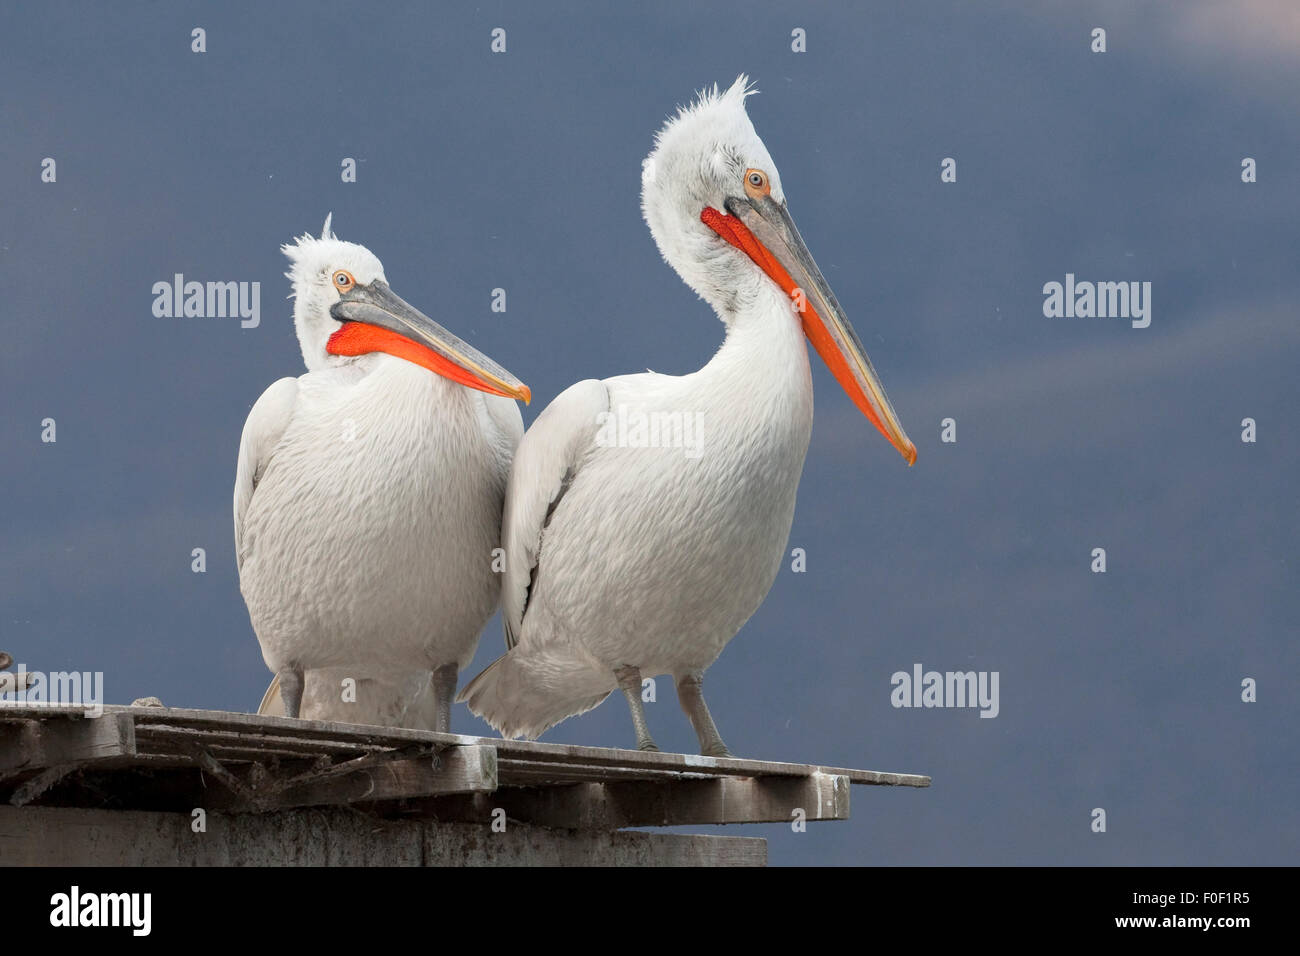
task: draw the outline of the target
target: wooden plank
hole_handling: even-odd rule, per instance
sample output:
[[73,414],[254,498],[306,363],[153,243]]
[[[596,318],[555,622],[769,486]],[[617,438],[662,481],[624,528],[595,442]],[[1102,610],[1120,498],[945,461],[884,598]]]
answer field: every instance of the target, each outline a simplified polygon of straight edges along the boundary
[[[386,728],[235,713],[172,708],[108,707],[104,711],[131,713],[147,718],[149,724],[166,724],[219,731],[233,729],[254,734],[271,734],[290,739],[336,741],[343,745],[363,743],[373,746],[399,746],[404,743],[421,742],[449,745],[488,745],[496,747],[501,758],[517,757],[541,762],[580,763],[591,765],[706,774],[713,776],[808,776],[816,772],[847,776],[853,784],[923,787],[930,785],[929,776],[760,760],[705,757],[693,754],[649,753],[631,750],[465,736],[399,728]],[[0,708],[0,720],[4,720],[4,708]],[[75,714],[78,708],[67,708]]]
[[408,759],[427,759],[437,766],[441,765],[441,750],[431,750],[423,745],[417,744],[391,750],[374,751],[322,767],[314,767],[294,777],[279,781],[278,785],[281,789],[301,783],[321,783],[330,778],[350,774],[358,771],[371,769],[394,761]]
[[796,819],[795,811],[802,811],[801,819],[807,822],[849,819],[851,783],[841,775],[819,774],[801,778],[712,778],[660,783],[589,783],[533,788],[503,788],[492,794],[437,798],[420,802],[420,811],[441,820],[488,823],[495,811],[504,810],[506,819],[530,825],[572,830],[615,830],[629,827],[761,823],[790,823]]
[[544,781],[560,783],[577,782],[606,782],[622,780],[666,781],[680,779],[714,779],[696,774],[685,774],[669,770],[648,770],[644,768],[627,768],[615,766],[596,766],[580,763],[539,762],[499,756],[498,761],[502,786],[535,786]]
[[14,790],[9,801],[12,806],[19,807],[27,804],[36,799],[67,776],[79,769],[78,765],[70,764],[64,764],[48,768],[39,772],[33,777],[26,780]]
[[157,742],[137,737],[142,752],[138,756],[142,763],[145,759],[164,760],[176,759],[183,763],[196,747],[227,763],[267,763],[276,761],[349,760],[370,753],[391,753],[394,751],[310,751],[298,750],[288,746],[282,747],[252,748],[218,744],[208,745],[198,741],[188,746],[175,745],[163,748],[156,746]]
[[48,719],[6,723],[0,726],[0,779],[13,773],[71,765],[76,766],[114,758],[131,757],[137,753],[132,719],[128,714],[105,714],[98,718],[53,716]]
[[846,776],[819,773],[806,777],[724,778],[675,782],[645,786],[614,783],[599,785],[603,793],[591,792],[592,800],[571,801],[568,805],[556,804],[557,812],[550,822],[538,815],[528,815],[522,818],[547,825],[562,826],[561,820],[569,818],[571,828],[604,829],[644,826],[791,822],[801,810],[805,822],[848,819],[850,784]]
[[425,797],[444,794],[489,793],[498,788],[496,753],[492,747],[455,747],[436,757],[404,758],[335,776],[328,776],[318,781],[308,780],[259,795],[261,806],[279,808],[334,805]]
[[232,799],[228,805],[249,809],[261,809],[264,799],[244,778],[234,773],[207,751],[195,746],[191,753],[192,759],[205,773],[209,774],[219,782]]
[[391,728],[218,711],[204,711],[179,708],[149,708],[105,707],[105,711],[118,710],[147,718],[149,724],[181,726],[201,730],[235,730],[255,735],[268,734],[294,739],[336,741],[346,745],[397,746],[405,743],[420,742],[445,745],[489,743],[493,741],[472,737],[403,728]]
[[[929,777],[743,759],[727,759],[496,739],[241,714],[148,707],[108,707],[105,714],[135,733],[130,766],[200,763],[210,784],[205,791],[202,777],[139,778],[115,783],[101,772],[99,785],[137,794],[124,804],[162,809],[180,806],[188,789],[201,806],[227,809],[371,803],[383,813],[425,812],[441,819],[480,821],[494,808],[505,809],[509,817],[564,828],[613,829],[631,826],[789,821],[791,809],[802,807],[808,820],[843,819],[848,805],[835,790],[825,791],[826,778],[841,778],[850,783],[920,787],[930,785]],[[23,779],[42,769],[45,756],[33,763],[31,733],[44,734],[43,726],[88,725],[74,707],[63,717],[57,708],[0,707],[0,781],[4,781],[3,759],[24,761],[9,773]],[[429,752],[446,749],[448,760],[469,759],[468,768],[440,776],[431,770]],[[496,758],[489,774],[481,760],[473,766],[475,748],[490,748]],[[66,774],[60,771],[36,781],[33,797]],[[120,754],[129,749],[118,745],[102,752]],[[492,787],[505,787],[498,799]]]
[[639,751],[532,742],[499,740],[494,742],[502,759],[523,759],[537,762],[578,763],[596,767],[612,767],[714,776],[761,777],[779,776],[804,777],[819,773],[848,777],[851,783],[920,787],[929,786],[930,778],[922,775],[891,773],[738,758],[711,758],[693,754],[649,753]]
[[638,751],[520,741],[494,740],[501,760],[523,760],[538,763],[577,764],[602,768],[606,767],[632,771],[640,769],[650,772],[671,773],[675,778],[682,775],[752,777],[806,777],[818,774],[845,776],[853,784],[925,787],[930,786],[930,776],[873,771],[738,758],[711,758],[693,754],[647,753]]
[[346,740],[305,739],[279,734],[254,734],[244,730],[219,730],[207,728],[202,729],[143,723],[137,717],[136,732],[141,751],[159,753],[175,752],[174,748],[195,745],[211,750],[219,748],[228,752],[246,754],[245,759],[263,759],[272,754],[281,755],[308,756],[317,754],[338,755],[348,752],[365,753],[385,748],[389,745],[368,745]]

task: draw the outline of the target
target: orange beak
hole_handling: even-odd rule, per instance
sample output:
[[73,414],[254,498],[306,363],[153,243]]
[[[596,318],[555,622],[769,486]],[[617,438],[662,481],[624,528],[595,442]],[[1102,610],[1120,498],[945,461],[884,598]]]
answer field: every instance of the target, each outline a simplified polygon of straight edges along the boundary
[[377,280],[368,286],[356,286],[331,307],[331,316],[344,324],[328,338],[326,349],[330,354],[352,356],[376,352],[384,352],[411,362],[459,384],[496,395],[523,400],[527,405],[532,393],[518,378],[411,306],[391,291],[385,282]]
[[808,251],[785,206],[766,196],[758,198],[728,200],[729,215],[707,206],[701,213],[701,220],[727,242],[742,251],[792,299],[800,315],[804,333],[852,401],[911,466],[917,458],[916,447],[907,436],[860,341]]

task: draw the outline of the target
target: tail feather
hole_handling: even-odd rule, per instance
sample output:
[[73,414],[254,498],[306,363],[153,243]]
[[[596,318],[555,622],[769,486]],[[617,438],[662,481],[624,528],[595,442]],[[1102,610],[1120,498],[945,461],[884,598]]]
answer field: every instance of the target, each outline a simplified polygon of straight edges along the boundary
[[490,665],[466,686],[456,698],[507,738],[523,737],[533,739],[564,719],[587,712],[602,702],[611,692],[615,683],[613,675],[594,665],[547,653],[524,654],[516,647]]

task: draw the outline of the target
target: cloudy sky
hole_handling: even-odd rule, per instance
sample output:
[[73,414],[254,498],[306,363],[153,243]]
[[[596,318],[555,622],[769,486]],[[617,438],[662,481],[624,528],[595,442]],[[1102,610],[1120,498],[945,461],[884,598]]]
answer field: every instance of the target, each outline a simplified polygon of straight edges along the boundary
[[[1290,0],[1227,3],[923,4],[773,4],[749,1],[604,7],[497,3],[435,14],[423,4],[134,4],[111,10],[56,2],[9,12],[0,49],[0,278],[3,288],[0,646],[32,669],[104,670],[110,703],[155,694],[171,705],[251,711],[269,680],[237,587],[229,507],[240,431],[250,405],[273,379],[302,372],[278,245],[333,216],[336,233],[373,249],[396,291],[524,378],[536,397],[525,422],[572,381],[642,370],[682,373],[701,367],[720,342],[722,326],[661,261],[638,212],[640,165],[663,118],[700,87],[748,72],[761,90],[748,109],[776,162],[800,230],[854,322],[920,454],[908,470],[814,359],[817,414],[790,545],[807,550],[807,573],[782,573],[765,604],[710,671],[710,706],[738,755],[933,775],[929,791],[856,788],[848,823],[730,828],[725,833],[768,836],[772,863],[1294,864],[1300,845],[1297,707],[1297,430],[1300,21]],[[893,708],[891,674],[924,669],[998,672],[1001,711]],[[261,320],[154,317],[151,287],[173,277],[261,283]],[[1151,282],[1151,323],[1044,316],[1043,285],[1081,280]],[[551,731],[546,740],[625,747],[632,737],[625,706],[614,700]],[[661,747],[691,751],[696,742],[669,688],[648,713]],[[485,630],[473,673],[503,649],[496,620]],[[491,733],[459,705],[455,730]],[[341,182],[342,158],[357,159],[357,182]],[[489,309],[495,287],[508,290],[508,312]],[[195,547],[207,549],[207,573],[190,571]],[[206,29],[206,53],[191,52],[192,28]],[[1258,702],[1241,701],[1243,679],[1258,681]],[[495,27],[506,29],[506,53],[488,49]],[[956,443],[940,441],[942,419],[956,420]],[[1243,158],[1256,160],[1257,183],[1242,183]],[[56,160],[57,182],[41,182],[43,158]],[[57,442],[40,441],[44,418],[57,421]],[[946,157],[956,159],[957,182],[939,180]],[[1089,570],[1097,547],[1106,549],[1106,574]],[[1091,52],[1095,27],[1106,29],[1106,53]],[[1245,417],[1257,421],[1257,442],[1241,441]],[[1096,807],[1108,814],[1105,834],[1090,830]],[[791,51],[793,29],[806,30],[806,52]]]

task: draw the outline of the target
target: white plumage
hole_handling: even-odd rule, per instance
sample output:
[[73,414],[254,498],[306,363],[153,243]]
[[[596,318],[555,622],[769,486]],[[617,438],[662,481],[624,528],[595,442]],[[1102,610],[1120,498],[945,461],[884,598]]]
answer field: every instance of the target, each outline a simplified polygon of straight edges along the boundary
[[[356,678],[356,668],[337,667],[308,670],[304,675],[305,683],[299,715],[308,719],[377,726],[438,730],[440,710],[438,696],[427,670],[383,672],[376,669],[367,677]],[[280,683],[277,677],[272,681],[258,709],[258,715],[287,716],[280,690]],[[350,691],[349,680],[355,692]]]
[[[589,710],[620,686],[628,698],[641,749],[655,749],[640,704],[640,677],[671,673],[705,754],[727,754],[699,691],[703,673],[763,601],[779,570],[793,517],[797,487],[811,432],[814,399],[803,329],[814,319],[832,333],[849,378],[901,453],[915,455],[888,406],[852,330],[844,333],[837,305],[788,219],[779,174],[745,113],[746,80],[742,76],[728,91],[706,93],[665,126],[644,169],[643,214],[666,261],[713,307],[726,327],[725,342],[702,370],[679,377],[651,373],[580,382],[564,392],[536,419],[517,451],[506,498],[502,535],[507,559],[502,601],[508,652],[467,685],[459,698],[505,735],[535,737],[562,719]],[[704,426],[698,458],[677,447],[619,447],[602,440],[601,424],[610,413],[664,420],[689,415]],[[797,311],[779,270],[737,245],[756,235],[808,292],[808,301],[825,316]]]
[[[296,327],[309,373],[275,382],[254,405],[243,430],[234,495],[235,540],[242,591],[267,664],[282,684],[309,673],[302,717],[397,722],[443,730],[457,671],[473,657],[479,633],[498,603],[500,576],[492,571],[493,550],[499,546],[501,508],[510,461],[524,429],[515,401],[461,385],[403,358],[377,350],[358,355],[330,354],[344,321],[335,316],[343,302],[387,321],[397,309],[379,262],[367,249],[330,236],[328,220],[323,238],[304,237],[284,249],[292,263]],[[369,289],[384,293],[383,308],[353,299]],[[357,680],[358,704],[344,702],[342,680]],[[274,713],[282,688],[274,684],[263,709]],[[341,273],[351,281],[349,296],[340,291]],[[296,700],[283,710],[298,717]]]

